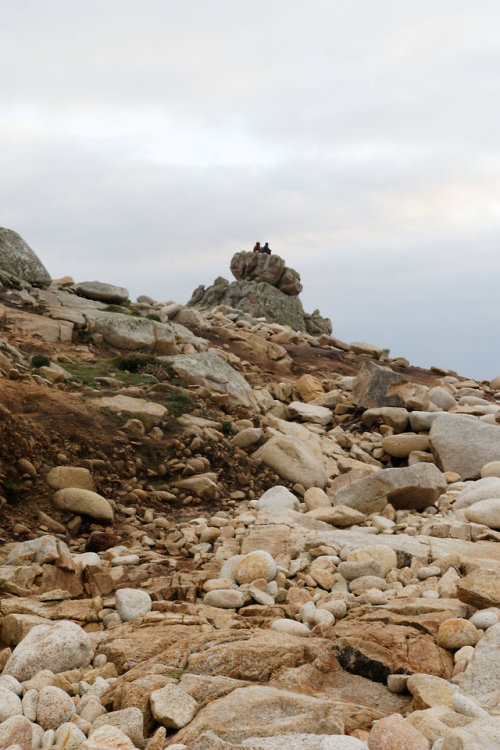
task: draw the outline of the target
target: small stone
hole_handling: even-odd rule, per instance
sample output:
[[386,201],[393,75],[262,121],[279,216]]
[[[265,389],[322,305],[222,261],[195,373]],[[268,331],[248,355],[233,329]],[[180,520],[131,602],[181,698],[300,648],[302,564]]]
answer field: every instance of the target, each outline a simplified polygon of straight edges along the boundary
[[257,550],[251,552],[244,556],[237,566],[235,574],[236,581],[240,584],[249,583],[259,578],[263,578],[267,581],[273,580],[276,574],[276,564],[271,556],[268,552],[261,550]]
[[454,653],[454,660],[455,664],[462,662],[466,662],[470,661],[474,654],[474,646],[464,646]]
[[440,647],[455,650],[465,646],[474,646],[479,640],[479,632],[475,626],[469,621],[461,618],[451,618],[441,623],[436,640]]
[[491,461],[485,464],[482,468],[480,474],[481,478],[490,477],[500,477],[500,461],[496,460],[497,461]]
[[422,566],[417,572],[417,578],[420,580],[424,580],[430,577],[434,577],[435,576],[439,577],[441,574],[441,569],[437,566]]
[[166,686],[151,693],[150,700],[152,714],[156,720],[166,727],[179,729],[187,725],[194,717],[197,711],[197,703],[192,697],[178,686],[173,684],[167,684]]
[[408,676],[403,674],[392,674],[387,677],[387,686],[390,692],[397,694],[401,694],[407,691],[407,682]]
[[368,740],[368,746],[369,750],[429,750],[429,743],[426,737],[400,716],[396,714],[394,714],[375,722],[370,732]]
[[136,747],[142,748],[144,744],[143,715],[141,710],[136,707],[129,707],[123,709],[103,714],[95,719],[90,729],[91,733],[105,724],[119,728],[123,733],[129,737]]
[[486,630],[490,627],[498,623],[499,618],[496,612],[484,610],[486,611],[477,611],[468,621],[477,628],[482,630]]
[[75,708],[73,701],[68,694],[58,687],[52,686],[46,686],[40,690],[37,703],[37,712],[36,719],[38,724],[44,729],[55,729],[63,723],[69,721],[74,712]]
[[291,619],[279,618],[274,620],[271,626],[271,629],[297,636],[308,636],[310,632],[309,628],[304,624]]
[[18,696],[21,696],[23,692],[23,688],[22,684],[16,679],[10,675],[0,675],[0,686],[7,689],[14,693]]
[[116,609],[123,623],[127,622],[135,619],[152,610],[152,601],[150,596],[147,592],[136,589],[125,588],[116,591],[115,598]]
[[0,748],[8,748],[14,745],[19,745],[24,750],[32,750],[33,733],[32,726],[27,718],[20,715],[16,715],[7,719],[0,724]]
[[489,716],[488,712],[482,708],[470,698],[456,691],[452,697],[452,708],[459,713],[468,716],[476,718],[488,718]]
[[136,750],[131,740],[118,728],[110,725],[104,725],[89,734],[88,738],[81,746],[81,750]]
[[206,593],[203,599],[203,604],[210,606],[228,609],[242,607],[245,602],[245,597],[242,591],[235,589],[217,589]]
[[312,487],[305,491],[304,500],[308,511],[318,508],[331,507],[331,501],[330,499],[323,489]]
[[0,723],[15,715],[21,715],[23,714],[21,699],[14,693],[4,687],[0,687]]
[[465,517],[471,522],[485,525],[492,529],[500,529],[500,497],[492,497],[475,503],[471,505],[464,510]]
[[72,722],[65,722],[59,726],[55,732],[54,738],[56,744],[65,750],[79,750],[80,746],[86,741],[86,737],[82,730],[76,726],[76,724]]
[[22,707],[23,713],[31,722],[35,722],[37,713],[38,694],[38,690],[34,689],[29,689],[31,690],[27,690],[23,697],[22,702]]

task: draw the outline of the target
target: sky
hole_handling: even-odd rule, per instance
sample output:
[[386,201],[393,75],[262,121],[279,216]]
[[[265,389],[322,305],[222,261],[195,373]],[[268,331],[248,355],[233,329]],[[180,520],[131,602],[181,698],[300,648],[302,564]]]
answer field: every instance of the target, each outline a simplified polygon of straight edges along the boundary
[[500,7],[495,0],[178,0],[0,0],[0,225],[20,232],[55,278],[70,274],[77,281],[98,280],[128,287],[132,298],[143,293],[162,301],[186,302],[199,284],[209,285],[219,275],[231,279],[229,264],[232,254],[264,241],[302,275],[304,308],[331,317],[335,337],[380,345],[420,366],[438,365],[481,380],[499,375],[500,124]]

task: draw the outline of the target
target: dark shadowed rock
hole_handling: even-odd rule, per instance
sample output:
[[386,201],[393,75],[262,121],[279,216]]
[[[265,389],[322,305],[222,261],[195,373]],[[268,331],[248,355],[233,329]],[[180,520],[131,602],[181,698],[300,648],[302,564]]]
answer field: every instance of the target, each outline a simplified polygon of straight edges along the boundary
[[51,282],[51,278],[48,272],[43,265],[38,257],[18,233],[6,228],[0,228],[0,271],[18,278],[36,286],[48,286]]
[[371,362],[365,362],[354,382],[353,395],[354,404],[365,409],[380,407],[404,407],[404,402],[397,392],[397,387],[407,382],[405,378],[388,368],[382,367]]

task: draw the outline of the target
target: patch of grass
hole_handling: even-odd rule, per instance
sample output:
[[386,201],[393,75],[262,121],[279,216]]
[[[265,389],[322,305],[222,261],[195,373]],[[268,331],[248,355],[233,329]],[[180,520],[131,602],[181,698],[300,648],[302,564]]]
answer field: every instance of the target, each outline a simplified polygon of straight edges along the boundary
[[[92,362],[79,362],[65,363],[65,368],[72,376],[74,380],[78,380],[89,386],[96,387],[96,378],[107,377],[111,376],[129,386],[136,385],[140,385],[149,382],[149,377],[138,372],[131,372],[115,371],[119,366],[116,358],[108,358],[96,360]],[[113,375],[109,375],[112,371]]]
[[223,421],[221,424],[221,431],[223,435],[227,437],[231,434],[232,428],[232,423],[229,421]]
[[119,313],[129,315],[131,314],[131,311],[127,308],[121,305],[113,304],[111,304],[106,306],[103,310],[105,312]]
[[174,417],[178,417],[185,413],[193,410],[194,406],[193,402],[183,393],[175,392],[170,394],[169,393],[167,406],[170,416]]
[[155,320],[153,321],[161,322],[161,319],[159,315],[155,313],[151,313],[147,315],[146,314],[146,318],[150,320]]
[[35,368],[39,368],[43,366],[50,366],[50,359],[47,355],[38,354],[31,357],[31,365]]
[[154,355],[134,353],[135,354],[126,355],[119,357],[116,361],[116,367],[121,370],[126,370],[132,373],[138,372],[149,365],[161,366],[163,364]]

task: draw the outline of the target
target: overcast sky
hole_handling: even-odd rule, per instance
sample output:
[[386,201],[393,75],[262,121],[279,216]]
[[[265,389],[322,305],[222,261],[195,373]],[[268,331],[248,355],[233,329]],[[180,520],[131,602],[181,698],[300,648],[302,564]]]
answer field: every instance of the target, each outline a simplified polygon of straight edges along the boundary
[[234,251],[251,248],[256,240],[266,242],[302,274],[304,308],[331,317],[336,336],[383,345],[419,366],[442,365],[470,377],[489,378],[500,374],[499,348],[500,150],[500,7],[496,0],[108,0],[0,0],[0,155],[0,225],[17,230],[41,258],[54,278],[69,274],[79,281],[95,279],[126,286],[134,297],[145,293],[159,300],[187,301],[198,283],[210,284],[219,274],[231,279],[229,261]]

